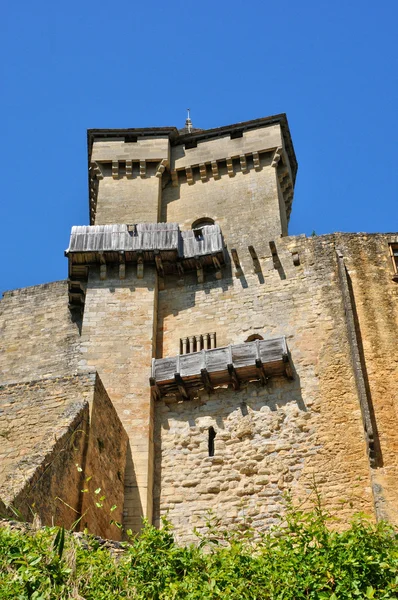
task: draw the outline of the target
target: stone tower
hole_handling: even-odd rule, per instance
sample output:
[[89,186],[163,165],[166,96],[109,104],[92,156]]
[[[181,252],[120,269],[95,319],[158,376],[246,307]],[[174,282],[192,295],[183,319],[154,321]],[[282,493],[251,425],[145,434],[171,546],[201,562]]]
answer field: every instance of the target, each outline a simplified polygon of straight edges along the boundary
[[[123,525],[139,531],[143,516],[158,525],[161,515],[168,514],[181,540],[189,541],[193,528],[203,526],[209,508],[228,526],[244,518],[262,530],[276,521],[283,510],[283,493],[288,490],[296,497],[310,497],[314,480],[328,508],[345,520],[360,509],[378,518],[398,519],[394,506],[398,495],[398,403],[395,385],[398,375],[398,363],[394,359],[398,320],[398,236],[394,234],[336,234],[310,238],[287,235],[297,164],[285,114],[209,130],[194,129],[188,120],[186,127],[88,131],[90,225],[73,227],[67,254],[69,267],[66,296],[62,296],[63,282],[7,293],[2,302],[4,351],[0,356],[4,389],[19,396],[33,378],[36,383],[31,392],[40,404],[56,378],[58,389],[70,389],[71,398],[87,394],[89,413],[85,422],[89,442],[81,441],[82,461],[103,478],[102,486],[123,507]],[[56,480],[73,484],[64,453],[63,472],[60,465]],[[106,525],[93,517],[91,527],[110,536]],[[85,515],[84,505],[73,499],[68,502]],[[27,361],[19,361],[28,334]]]

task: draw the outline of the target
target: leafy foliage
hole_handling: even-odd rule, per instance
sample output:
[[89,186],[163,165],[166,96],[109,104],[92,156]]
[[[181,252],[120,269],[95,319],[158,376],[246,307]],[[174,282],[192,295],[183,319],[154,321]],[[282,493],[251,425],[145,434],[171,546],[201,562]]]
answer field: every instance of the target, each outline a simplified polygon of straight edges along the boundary
[[0,527],[0,599],[47,599],[108,600],[125,598],[163,600],[229,599],[288,600],[312,599],[321,600],[398,598],[398,542],[394,531],[386,522],[375,525],[362,516],[356,517],[350,528],[342,532],[329,529],[329,518],[318,505],[313,512],[307,513],[289,508],[284,524],[262,536],[245,526],[241,531],[223,531],[214,520],[209,522],[206,535],[198,536],[198,543],[187,547],[176,545],[171,526],[166,520],[160,530],[145,523],[142,535],[131,538],[122,555],[117,560],[92,537],[88,536],[83,542],[60,528],[45,528],[32,535]]

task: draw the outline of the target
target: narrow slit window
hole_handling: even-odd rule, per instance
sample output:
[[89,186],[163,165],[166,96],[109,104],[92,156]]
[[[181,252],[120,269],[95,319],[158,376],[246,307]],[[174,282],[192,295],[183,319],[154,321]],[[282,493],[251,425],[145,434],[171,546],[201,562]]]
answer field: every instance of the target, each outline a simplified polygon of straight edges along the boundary
[[210,457],[214,456],[215,452],[215,441],[216,433],[213,427],[211,426],[208,431],[208,447],[209,457]]

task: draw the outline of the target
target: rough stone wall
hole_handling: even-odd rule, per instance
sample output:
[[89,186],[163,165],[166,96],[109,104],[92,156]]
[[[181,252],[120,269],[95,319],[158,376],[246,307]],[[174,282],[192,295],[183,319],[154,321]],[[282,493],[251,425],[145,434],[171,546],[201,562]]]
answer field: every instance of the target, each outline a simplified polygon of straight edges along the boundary
[[[97,375],[95,382],[93,400],[90,406],[90,421],[85,460],[83,465],[84,477],[84,489],[89,490],[83,493],[81,512],[83,516],[80,529],[87,527],[90,532],[96,533],[100,532],[101,536],[113,539],[120,539],[120,530],[111,521],[112,519],[120,523],[123,521],[124,491],[124,483],[128,437],[101,381]],[[99,503],[103,506],[99,507],[95,503]],[[101,492],[95,493],[99,488]]]
[[0,496],[6,505],[11,504],[18,509],[26,520],[32,520],[32,511],[37,513],[44,524],[62,524],[68,527],[75,521],[79,513],[81,477],[75,463],[82,464],[88,429],[89,415],[89,403],[93,390],[93,381],[90,375],[50,378],[2,386],[0,390],[1,406],[1,435],[0,457],[1,465]]
[[336,245],[341,249],[352,285],[360,347],[364,364],[365,380],[369,401],[374,414],[376,427],[376,446],[378,467],[374,471],[373,479],[377,494],[380,498],[380,513],[384,517],[398,524],[397,498],[398,494],[398,397],[397,392],[398,370],[397,342],[398,320],[398,284],[391,280],[394,272],[388,248],[388,243],[397,243],[398,235],[336,235]]
[[35,379],[56,375],[69,374],[76,370],[79,357],[79,347],[80,339],[79,330],[80,322],[74,321],[68,308],[67,284],[64,280],[47,284],[5,292],[0,304],[0,379],[2,383]]
[[[83,513],[82,526],[87,526],[90,532],[116,538],[120,536],[119,529],[109,524],[111,519],[122,521],[124,493],[124,473],[127,444],[127,436],[99,378],[94,372],[71,376],[55,377],[28,382],[7,385],[0,388],[0,408],[2,417],[0,431],[0,459],[2,467],[0,478],[0,496],[5,505],[11,505],[19,511],[26,520],[31,520],[35,512],[45,525],[58,524],[68,527]],[[101,510],[94,503],[104,496]],[[118,506],[113,512],[109,510],[114,503]],[[12,509],[7,509],[8,515],[13,515]],[[94,494],[99,487],[102,492]]]
[[[243,261],[244,275],[239,278],[232,277],[217,281],[208,276],[206,283],[199,285],[192,280],[182,289],[170,282],[159,295],[158,324],[163,356],[178,354],[179,337],[216,330],[218,345],[243,342],[250,334],[257,333],[269,338],[286,335],[296,375],[293,382],[275,378],[266,389],[252,383],[238,392],[224,388],[211,395],[200,393],[199,399],[180,404],[160,402],[156,406],[156,468],[155,507],[156,517],[167,512],[185,542],[192,527],[205,521],[206,509],[211,508],[228,524],[247,515],[260,527],[267,526],[280,511],[283,491],[291,490],[296,499],[308,497],[314,477],[327,506],[345,521],[357,510],[374,513],[370,474],[361,414],[353,372],[342,297],[338,279],[334,235],[317,238],[281,238],[277,242],[280,265],[276,270],[265,244],[258,251],[262,272],[254,274],[247,256]],[[208,429],[212,425],[216,431],[214,459],[207,456]],[[292,254],[299,251],[301,265],[293,266]],[[243,433],[247,425],[252,433]]]
[[81,366],[94,368],[98,371],[112,402],[129,437],[125,483],[125,502],[124,524],[135,530],[140,530],[142,515],[151,519],[152,511],[153,449],[153,412],[149,390],[149,379],[153,352],[154,324],[156,320],[156,305],[157,287],[154,267],[145,266],[144,279],[137,279],[136,269],[127,266],[125,279],[120,281],[117,267],[108,269],[107,281],[100,281],[98,270],[91,269],[87,290],[82,335],[82,357]]
[[211,175],[205,183],[201,181],[199,172],[195,173],[195,183],[189,186],[184,175],[179,177],[180,186],[174,188],[170,182],[164,189],[162,197],[162,221],[177,222],[184,229],[190,229],[193,222],[202,217],[210,217],[218,223],[230,248],[239,247],[243,248],[266,236],[268,240],[279,238],[282,233],[277,186],[276,170],[272,165],[272,153],[261,155],[261,171],[254,170],[252,160],[248,160],[248,173],[243,173],[237,164],[234,177],[229,177],[226,166],[219,168],[220,178],[215,180]]
[[116,180],[112,178],[111,167],[103,167],[104,178],[100,180],[98,188],[97,205],[95,220],[96,225],[119,223],[151,223],[159,221],[159,214],[161,187],[161,180],[155,176],[157,163],[148,163],[145,178],[140,178],[139,165],[134,163],[132,174],[132,179],[127,179],[124,168],[119,170],[119,176]]

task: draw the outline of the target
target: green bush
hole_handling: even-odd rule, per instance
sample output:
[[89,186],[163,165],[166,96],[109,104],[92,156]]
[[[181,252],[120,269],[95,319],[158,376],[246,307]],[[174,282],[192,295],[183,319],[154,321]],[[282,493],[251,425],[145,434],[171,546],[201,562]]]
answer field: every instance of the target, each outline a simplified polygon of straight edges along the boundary
[[261,537],[249,528],[227,533],[211,522],[205,536],[198,536],[198,543],[185,548],[175,543],[171,526],[165,521],[160,531],[146,523],[141,536],[131,539],[122,555],[116,559],[92,537],[88,536],[82,541],[58,528],[45,528],[33,534],[0,527],[0,599],[50,599],[105,600],[129,598],[150,600],[205,599],[310,599],[381,599],[398,598],[398,543],[394,530],[385,523],[374,525],[361,515],[353,521],[350,528],[340,533],[329,529],[327,516],[319,507],[309,514],[289,508],[284,525]]

